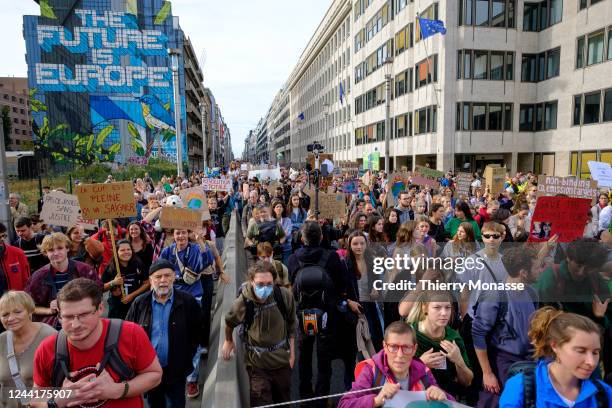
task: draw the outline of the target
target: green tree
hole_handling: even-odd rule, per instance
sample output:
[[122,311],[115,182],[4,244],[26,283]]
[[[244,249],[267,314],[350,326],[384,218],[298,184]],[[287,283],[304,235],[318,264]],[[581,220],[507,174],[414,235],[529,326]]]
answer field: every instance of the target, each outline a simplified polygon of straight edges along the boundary
[[11,119],[9,115],[10,110],[9,106],[3,106],[2,108],[1,115],[2,125],[4,133],[4,141],[6,150],[10,150],[10,146],[12,141],[10,136],[12,131],[12,126]]

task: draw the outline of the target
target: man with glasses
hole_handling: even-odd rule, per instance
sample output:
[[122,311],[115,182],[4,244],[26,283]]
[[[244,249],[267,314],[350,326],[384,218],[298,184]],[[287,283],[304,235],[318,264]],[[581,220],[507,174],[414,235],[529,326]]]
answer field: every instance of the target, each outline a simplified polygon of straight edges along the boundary
[[400,390],[411,391],[424,391],[427,400],[444,400],[453,398],[438,387],[434,377],[428,367],[418,359],[414,359],[417,347],[416,333],[413,327],[402,321],[397,321],[388,326],[384,334],[383,349],[372,357],[359,363],[356,369],[356,378],[352,385],[351,391],[367,390],[376,387],[383,388],[375,390],[349,394],[344,395],[339,403],[338,408],[361,407],[381,407]]
[[62,233],[54,233],[44,238],[41,245],[41,250],[49,260],[49,264],[34,272],[25,289],[32,297],[36,306],[33,318],[34,321],[41,321],[59,329],[60,325],[57,316],[59,310],[56,298],[59,291],[71,280],[82,277],[94,280],[102,289],[102,284],[96,271],[85,263],[69,259],[68,254],[70,247],[70,239]]
[[409,191],[401,191],[398,198],[399,202],[395,208],[400,212],[400,219],[399,221],[401,225],[408,221],[414,219],[414,213],[410,206],[411,200],[411,195]]
[[[72,390],[69,399],[52,399],[47,402],[46,407],[64,407],[69,403],[74,404],[95,403],[91,406],[120,407],[144,407],[142,395],[159,384],[162,376],[162,370],[154,350],[143,328],[131,322],[114,323],[101,317],[104,311],[102,300],[102,290],[97,283],[89,279],[79,278],[67,283],[58,294],[58,307],[61,320],[62,332],[45,339],[36,351],[34,359],[34,387],[60,387],[64,390]],[[109,338],[113,338],[111,326],[120,323],[120,328],[112,359],[105,352]],[[65,342],[69,366],[60,368],[54,363],[62,355],[57,352],[62,341]],[[59,362],[66,363],[66,357]]]
[[240,294],[234,302],[230,311],[226,316],[225,339],[222,349],[223,359],[229,360],[235,348],[233,337],[233,329],[243,323],[243,333],[246,352],[245,358],[250,382],[250,407],[290,401],[291,381],[291,371],[295,363],[296,306],[292,293],[286,288],[273,285],[277,278],[276,270],[272,264],[260,261],[249,269],[249,281],[243,286]]
[[24,252],[20,249],[8,244],[8,232],[6,226],[0,222],[0,296],[9,290],[24,290],[30,277],[30,267]]
[[149,272],[149,278],[152,290],[138,297],[131,306],[127,315],[126,320],[134,322],[143,327],[152,343],[163,371],[161,384],[147,393],[146,397],[149,408],[182,407],[186,406],[185,390],[187,377],[193,369],[192,358],[198,346],[202,341],[202,317],[200,308],[196,300],[189,293],[173,288],[173,284],[175,280],[174,264],[162,259],[151,265]]

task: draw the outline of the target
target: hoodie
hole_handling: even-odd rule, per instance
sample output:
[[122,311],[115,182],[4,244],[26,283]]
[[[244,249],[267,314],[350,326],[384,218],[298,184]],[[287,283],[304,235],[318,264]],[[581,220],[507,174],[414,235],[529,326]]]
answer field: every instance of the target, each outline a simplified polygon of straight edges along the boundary
[[[292,293],[284,287],[280,288],[285,302],[287,313],[287,323],[275,303],[273,293],[262,304],[255,295],[250,280],[243,287],[241,292],[234,302],[231,309],[225,317],[227,327],[234,328],[244,322],[246,310],[244,299],[249,299],[255,303],[255,317],[246,338],[249,345],[266,348],[271,347],[281,342],[286,338],[296,338],[296,308]],[[247,349],[245,357],[247,366],[268,370],[283,368],[289,367],[290,352],[288,343],[286,346],[273,351],[260,353]]]
[[[410,364],[408,377],[409,381],[408,391],[425,391],[425,383],[429,386],[438,386],[430,370],[418,359],[414,358]],[[375,407],[374,400],[380,389],[368,392],[348,394],[344,395],[339,403],[338,408],[371,408]],[[373,380],[374,374],[372,369],[369,365],[365,365],[356,379],[352,384],[351,391],[368,389],[373,387]],[[373,362],[384,375],[385,381],[397,382],[387,362],[385,351],[383,349],[372,357]],[[454,400],[451,396],[447,394],[448,400]]]
[[491,221],[491,215],[488,214],[487,209],[486,207],[482,207],[474,218],[474,219],[478,224],[481,228],[483,224],[487,222]]

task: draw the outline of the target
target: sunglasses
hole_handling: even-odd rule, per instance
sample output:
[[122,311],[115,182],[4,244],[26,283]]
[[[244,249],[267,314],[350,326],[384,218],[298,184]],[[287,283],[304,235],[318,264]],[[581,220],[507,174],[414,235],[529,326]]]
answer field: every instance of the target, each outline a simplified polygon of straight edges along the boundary
[[490,238],[496,239],[500,239],[501,237],[501,235],[499,234],[482,234],[482,237],[488,239],[492,239]]

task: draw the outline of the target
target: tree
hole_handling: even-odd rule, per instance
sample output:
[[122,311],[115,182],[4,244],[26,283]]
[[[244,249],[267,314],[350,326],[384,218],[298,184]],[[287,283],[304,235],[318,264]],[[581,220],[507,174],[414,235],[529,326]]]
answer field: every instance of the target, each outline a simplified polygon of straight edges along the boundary
[[10,150],[10,146],[12,142],[10,135],[12,131],[12,126],[11,119],[9,115],[10,110],[9,106],[3,106],[2,108],[1,115],[2,125],[4,133],[5,150]]

